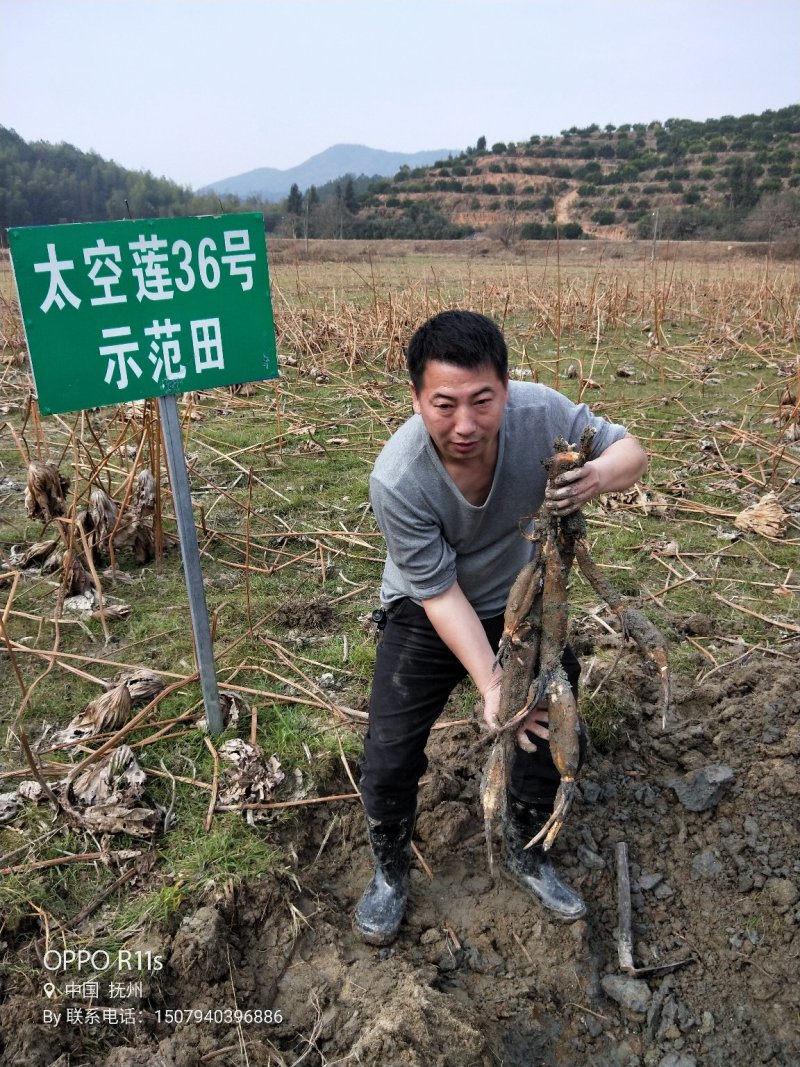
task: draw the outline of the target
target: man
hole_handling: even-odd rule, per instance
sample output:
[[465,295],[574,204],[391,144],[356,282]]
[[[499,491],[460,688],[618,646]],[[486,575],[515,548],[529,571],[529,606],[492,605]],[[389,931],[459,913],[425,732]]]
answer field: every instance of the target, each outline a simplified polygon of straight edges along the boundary
[[[471,311],[446,311],[427,321],[413,336],[406,351],[414,414],[388,441],[377,460],[369,483],[372,505],[388,549],[381,590],[383,632],[377,654],[360,782],[376,870],[356,908],[355,929],[371,944],[385,945],[395,938],[406,908],[410,852],[418,783],[428,764],[424,752],[430,730],[456,684],[469,674],[482,698],[487,725],[497,728],[501,671],[494,665],[507,596],[519,570],[530,559],[533,545],[520,534],[521,525],[546,499],[556,515],[569,515],[600,493],[629,488],[642,474],[647,460],[638,443],[621,426],[605,422],[546,386],[508,381],[507,350],[502,334],[491,320]],[[519,729],[509,788],[509,814],[504,828],[506,868],[538,901],[569,922],[586,912],[581,898],[560,880],[542,848],[523,849],[551,812],[559,777],[549,752],[546,706],[532,710]],[[552,453],[557,435],[576,442],[588,423],[596,428],[591,458],[581,469],[564,473],[550,489],[541,461]],[[568,648],[563,663],[575,692],[580,667]]]

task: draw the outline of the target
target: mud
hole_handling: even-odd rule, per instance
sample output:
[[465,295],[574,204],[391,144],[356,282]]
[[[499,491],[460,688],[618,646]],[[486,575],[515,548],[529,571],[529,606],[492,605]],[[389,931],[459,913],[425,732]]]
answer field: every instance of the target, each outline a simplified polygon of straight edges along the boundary
[[[163,969],[146,977],[140,995],[126,1002],[138,1011],[135,1026],[42,1025],[43,994],[9,964],[4,970],[0,1016],[3,1064],[31,1067],[284,1064],[402,1067],[572,1067],[717,1067],[800,1064],[800,826],[800,717],[796,675],[780,670],[791,661],[770,656],[721,672],[701,684],[677,677],[671,722],[662,732],[658,677],[627,655],[610,684],[625,722],[611,753],[593,752],[580,780],[580,796],[554,849],[555,864],[588,903],[587,920],[566,927],[503,878],[488,877],[478,798],[481,756],[465,759],[477,736],[472,726],[456,726],[434,732],[415,839],[433,878],[414,865],[409,913],[397,943],[389,949],[368,948],[351,932],[350,913],[370,873],[361,810],[344,802],[308,810],[280,832],[294,843],[297,862],[278,877],[194,902],[179,926],[142,946],[163,960]],[[644,967],[691,956],[691,962],[673,974],[646,980],[623,976],[617,962],[615,845],[624,839],[630,851],[635,963]],[[214,1022],[213,1011],[232,1008],[273,1013],[272,1021]],[[165,1023],[166,1009],[209,1010],[209,1020]]]

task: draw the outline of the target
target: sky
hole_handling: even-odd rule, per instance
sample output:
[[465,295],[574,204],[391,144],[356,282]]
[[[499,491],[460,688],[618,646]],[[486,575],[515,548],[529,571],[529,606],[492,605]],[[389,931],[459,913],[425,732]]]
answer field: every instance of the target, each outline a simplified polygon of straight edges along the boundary
[[393,151],[467,148],[484,135],[489,143],[519,141],[577,126],[756,113],[800,102],[800,0],[0,0],[0,122],[30,141],[68,142],[134,169],[147,170],[193,188],[263,166],[287,169],[336,143],[355,143]]

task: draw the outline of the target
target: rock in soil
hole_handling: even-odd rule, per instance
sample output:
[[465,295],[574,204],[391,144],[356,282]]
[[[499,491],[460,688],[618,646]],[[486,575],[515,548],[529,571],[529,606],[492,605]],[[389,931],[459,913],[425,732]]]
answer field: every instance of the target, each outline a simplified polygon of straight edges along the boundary
[[715,764],[703,768],[680,779],[672,779],[669,784],[673,788],[684,807],[693,812],[702,812],[718,806],[726,790],[735,778],[734,771],[729,767]]
[[652,994],[646,982],[633,977],[620,975],[608,975],[602,979],[601,984],[605,993],[625,1010],[635,1015],[646,1015],[651,999]]

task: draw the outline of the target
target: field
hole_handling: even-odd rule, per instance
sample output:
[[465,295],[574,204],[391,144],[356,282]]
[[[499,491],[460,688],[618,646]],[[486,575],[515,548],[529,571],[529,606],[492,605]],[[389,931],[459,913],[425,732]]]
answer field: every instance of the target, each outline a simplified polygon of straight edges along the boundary
[[[18,1065],[302,1064],[667,1067],[800,1062],[800,830],[798,823],[800,592],[800,283],[797,262],[774,262],[738,246],[609,242],[530,243],[509,251],[488,242],[277,242],[269,245],[281,378],[246,390],[187,395],[180,405],[218,676],[231,717],[221,737],[206,734],[156,407],[149,403],[40,419],[32,395],[8,263],[0,277],[0,595],[0,717],[0,1060]],[[662,730],[657,676],[622,639],[614,618],[577,574],[570,581],[571,639],[583,662],[581,706],[594,742],[577,803],[555,849],[556,862],[588,902],[588,920],[564,928],[487,869],[478,796],[481,767],[474,690],[456,690],[432,741],[418,820],[411,906],[400,939],[389,951],[367,948],[350,931],[350,913],[370,873],[357,771],[376,637],[368,615],[377,604],[384,547],[368,505],[368,472],[384,441],[411,412],[402,347],[421,320],[452,305],[473,308],[503,324],[515,378],[540,380],[630,428],[649,452],[649,470],[635,491],[599,500],[586,510],[593,553],[612,581],[659,625],[669,641],[674,684],[672,713]],[[624,840],[630,852],[635,959],[640,967],[687,959],[675,973],[619,981],[615,850]],[[60,520],[26,515],[26,468],[31,460],[56,464],[67,485]],[[123,542],[109,554],[108,532],[135,510],[140,471],[151,470],[154,503],[138,558]],[[100,488],[118,508],[104,538],[75,522]],[[106,753],[123,745],[126,759],[108,770]],[[81,970],[62,956],[70,950],[89,952]],[[138,689],[123,678],[144,670]]]

